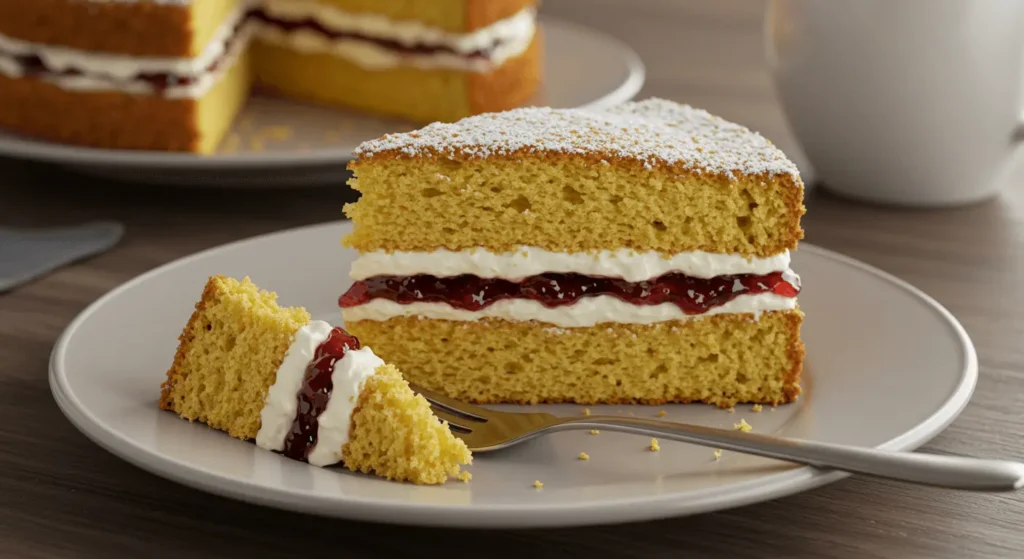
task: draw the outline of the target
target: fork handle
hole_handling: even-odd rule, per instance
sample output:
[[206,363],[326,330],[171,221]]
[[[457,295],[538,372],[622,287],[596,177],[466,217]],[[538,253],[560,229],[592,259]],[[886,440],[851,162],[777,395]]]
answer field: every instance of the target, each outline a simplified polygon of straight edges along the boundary
[[1018,462],[907,452],[896,452],[796,439],[782,438],[759,434],[641,418],[606,416],[568,418],[559,424],[558,429],[590,429],[597,428],[650,436],[800,463],[813,466],[945,488],[979,491],[1012,491],[1024,487],[1024,464]]

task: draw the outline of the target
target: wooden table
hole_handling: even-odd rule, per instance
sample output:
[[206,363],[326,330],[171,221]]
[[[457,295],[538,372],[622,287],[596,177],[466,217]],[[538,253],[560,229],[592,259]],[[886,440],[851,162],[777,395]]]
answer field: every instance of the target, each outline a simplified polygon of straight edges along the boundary
[[[104,292],[148,269],[207,247],[269,231],[340,218],[340,206],[352,194],[340,185],[324,189],[261,191],[241,198],[234,192],[152,187],[85,179],[50,167],[0,163],[0,225],[44,226],[113,218],[127,224],[127,235],[115,250],[51,274],[0,298],[0,557],[285,557],[412,557],[434,550],[445,557],[485,557],[500,549],[521,557],[893,557],[1024,557],[1024,495],[965,494],[857,478],[777,501],[697,517],[609,527],[516,532],[397,528],[311,517],[243,504],[186,488],[137,469],[91,443],[64,418],[52,400],[47,383],[47,360],[54,341],[73,316]],[[981,358],[981,378],[971,404],[951,427],[925,447],[928,451],[1024,459],[1024,195],[1022,166],[999,199],[964,209],[941,211],[907,211],[852,204],[815,189],[808,198],[807,241],[863,259],[921,287],[956,314],[974,339]],[[655,95],[693,103],[758,129],[785,149],[793,148],[761,62],[760,3],[639,0],[628,10],[617,0],[548,0],[545,11],[606,29],[634,45],[646,59],[650,77],[642,96]]]

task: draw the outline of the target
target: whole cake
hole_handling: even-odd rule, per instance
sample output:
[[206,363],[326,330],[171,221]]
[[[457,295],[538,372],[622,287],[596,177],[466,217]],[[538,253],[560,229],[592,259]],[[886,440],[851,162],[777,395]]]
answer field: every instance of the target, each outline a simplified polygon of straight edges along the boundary
[[602,110],[563,110],[524,108],[430,125],[415,132],[388,135],[361,145],[350,165],[361,199],[345,208],[355,227],[343,243],[359,251],[350,273],[353,284],[339,299],[345,327],[402,370],[412,383],[475,403],[633,403],[704,402],[726,407],[741,403],[780,404],[797,399],[804,355],[800,332],[803,316],[797,304],[800,280],[790,268],[790,253],[802,238],[803,186],[796,166],[761,135],[698,109],[658,98]]
[[14,0],[0,2],[0,127],[47,140],[105,148],[182,151],[209,153],[215,150],[247,98],[253,83],[287,97],[424,122],[455,120],[465,116],[520,106],[534,93],[540,79],[541,35],[536,23],[535,0],[270,0]]
[[221,276],[210,277],[195,310],[180,336],[180,344],[161,391],[160,407],[191,421],[199,421],[241,440],[254,440],[258,446],[316,466],[327,466],[341,462],[347,469],[420,484],[438,484],[460,474],[460,466],[471,462],[470,452],[431,411],[428,401],[413,392],[396,367],[389,365],[344,330],[311,318],[302,307],[282,308],[276,303],[276,294],[260,290],[246,277],[241,281]]

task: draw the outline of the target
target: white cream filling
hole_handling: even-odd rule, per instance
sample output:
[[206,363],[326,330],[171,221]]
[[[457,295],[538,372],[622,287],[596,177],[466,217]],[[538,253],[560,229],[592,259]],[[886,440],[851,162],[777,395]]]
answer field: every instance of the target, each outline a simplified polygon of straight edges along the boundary
[[[213,87],[233,66],[250,41],[255,29],[250,22],[238,24],[246,16],[247,10],[240,10],[231,16],[219,29],[203,53],[193,58],[164,58],[106,54],[25,42],[0,35],[0,73],[13,78],[21,77],[25,72],[16,57],[34,55],[39,57],[49,72],[40,73],[37,78],[67,90],[80,91],[117,91],[130,94],[144,95],[158,93],[164,97],[172,99],[201,97]],[[193,79],[188,85],[173,85],[159,90],[145,80],[135,79],[139,74],[165,74]],[[213,72],[207,70],[219,57],[220,61]],[[78,71],[80,74],[61,74],[67,71]]]
[[261,426],[255,441],[257,445],[268,450],[281,451],[289,431],[296,417],[298,401],[297,396],[302,386],[307,366],[312,360],[318,347],[329,337],[332,326],[324,321],[314,320],[297,331],[276,374],[275,381],[268,391],[261,414]]
[[555,252],[537,247],[522,246],[511,252],[496,253],[483,249],[472,249],[453,251],[443,249],[429,252],[392,252],[378,251],[361,253],[351,265],[350,277],[356,281],[379,275],[409,276],[423,274],[445,277],[467,274],[485,278],[501,278],[516,281],[526,277],[547,273],[576,273],[590,276],[619,278],[634,282],[649,280],[673,272],[701,278],[710,278],[723,275],[742,274],[762,275],[789,269],[790,251],[765,258],[749,258],[736,254],[722,254],[699,251],[685,252],[666,257],[656,251],[640,252],[629,249],[605,250],[589,253],[575,253]]
[[[261,426],[255,441],[260,448],[281,452],[298,412],[298,396],[303,384],[307,367],[314,357],[317,348],[329,337],[333,327],[325,321],[314,320],[298,330],[278,370],[275,381],[268,391],[261,414]],[[342,460],[342,449],[349,439],[351,417],[358,402],[363,383],[384,363],[368,346],[355,350],[346,351],[344,357],[333,364],[331,396],[326,407],[318,418],[317,442],[307,456],[308,463],[317,466],[326,466]]]
[[373,299],[361,305],[342,309],[342,315],[345,322],[363,320],[382,321],[397,317],[419,317],[431,319],[461,321],[475,321],[485,317],[515,321],[537,321],[564,328],[579,327],[590,327],[605,323],[622,323],[647,324],[670,321],[698,319],[707,316],[732,313],[752,314],[755,319],[759,319],[762,312],[770,311],[789,310],[796,308],[796,298],[782,296],[770,293],[740,296],[699,315],[687,315],[676,304],[666,303],[655,305],[635,305],[612,296],[605,295],[582,298],[572,305],[553,308],[546,307],[539,302],[527,299],[507,299],[497,301],[478,311],[472,311],[456,308],[446,303],[422,302],[403,304],[384,299]]
[[[407,46],[420,45],[450,48],[455,51],[417,54],[404,53],[358,38],[333,38],[314,29],[287,30],[268,22],[259,21],[259,36],[262,40],[306,53],[328,53],[345,59],[367,69],[383,69],[401,66],[411,66],[425,69],[436,68],[452,68],[466,71],[485,72],[526,51],[533,39],[536,29],[536,14],[532,8],[527,8],[515,15],[470,33],[452,33],[414,21],[397,21],[375,14],[362,14],[345,12],[331,6],[311,0],[264,0],[261,10],[273,19],[284,21],[313,20],[326,29],[340,33],[354,33],[365,36],[395,41]],[[467,57],[469,53],[490,47],[499,44],[486,59]]]
[[326,408],[318,418],[317,442],[307,456],[308,463],[315,466],[326,466],[343,460],[343,447],[349,440],[352,415],[356,407],[363,384],[384,362],[368,346],[359,349],[347,351],[342,359],[334,364],[332,379],[333,386],[330,398]]

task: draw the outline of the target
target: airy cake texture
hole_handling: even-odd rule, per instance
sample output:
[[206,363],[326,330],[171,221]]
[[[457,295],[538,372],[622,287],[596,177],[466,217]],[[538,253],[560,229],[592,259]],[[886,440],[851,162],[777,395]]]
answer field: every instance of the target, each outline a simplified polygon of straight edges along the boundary
[[169,2],[80,0],[42,0],[30,2],[7,2],[0,4],[0,127],[47,140],[106,148],[183,151],[209,153],[217,148],[256,83],[261,89],[286,97],[422,122],[455,120],[470,115],[523,105],[539,85],[542,41],[535,14],[536,0],[441,0],[426,2],[347,0],[174,0]]
[[[191,421],[199,421],[241,440],[255,440],[256,445],[322,466],[340,462],[350,470],[371,473],[392,480],[436,485],[460,473],[460,466],[472,462],[469,451],[430,410],[429,403],[411,389],[397,368],[386,364],[341,330],[313,321],[303,308],[278,306],[275,293],[260,290],[246,277],[242,281],[215,275],[209,279],[191,317],[179,338],[180,344],[161,391],[160,407]],[[313,419],[299,402],[319,382],[312,371],[323,366],[334,387],[319,394],[324,406]],[[346,341],[343,354],[320,354],[335,334]],[[300,425],[312,426],[310,440],[302,441],[295,434]],[[301,456],[293,455],[292,449],[304,449],[299,444],[307,445]],[[336,442],[337,448],[322,448]]]
[[350,274],[355,283],[339,300],[346,327],[399,367],[417,384],[474,402],[664,403],[701,401],[727,407],[742,402],[778,404],[796,399],[805,351],[799,335],[803,315],[795,301],[801,282],[789,268],[790,254],[802,237],[803,187],[796,167],[767,140],[746,128],[685,105],[652,98],[602,111],[527,108],[470,117],[452,124],[436,123],[415,132],[389,135],[361,145],[351,166],[360,200],[344,208],[355,228],[342,242],[360,252]]

